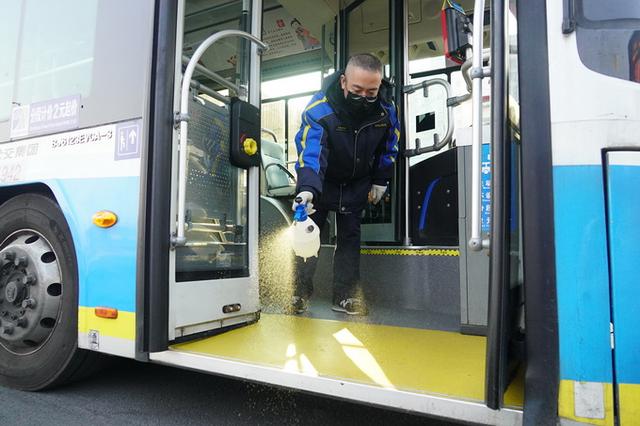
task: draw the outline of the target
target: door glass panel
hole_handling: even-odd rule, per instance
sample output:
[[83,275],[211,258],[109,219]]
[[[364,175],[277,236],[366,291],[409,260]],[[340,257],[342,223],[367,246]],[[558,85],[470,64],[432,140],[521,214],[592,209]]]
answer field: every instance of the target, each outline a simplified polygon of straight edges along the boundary
[[[199,97],[191,100],[188,139],[188,176],[186,190],[186,246],[176,248],[176,281],[183,281],[248,276],[247,213],[247,171],[231,165],[230,160],[229,134],[230,120],[228,106],[213,103]],[[225,29],[238,29],[245,30],[241,2],[208,1],[187,1],[185,12],[184,54],[190,56],[204,39],[217,31]],[[229,38],[213,45],[206,51],[200,64],[226,78],[242,85],[243,66],[247,63],[248,49],[244,51],[238,38]],[[202,74],[196,74],[195,79],[204,85],[219,91],[222,87]]]

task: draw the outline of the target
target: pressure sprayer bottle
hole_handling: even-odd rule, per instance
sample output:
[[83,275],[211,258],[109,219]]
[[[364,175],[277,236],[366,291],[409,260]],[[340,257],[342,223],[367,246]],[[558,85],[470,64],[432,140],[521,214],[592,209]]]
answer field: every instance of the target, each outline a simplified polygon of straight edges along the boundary
[[[317,257],[320,246],[320,233],[317,224],[306,214],[306,205],[300,204],[296,207],[294,215],[292,227],[292,243],[294,252],[296,256],[301,257],[305,260],[311,257]],[[302,199],[299,197],[294,200],[301,204]]]

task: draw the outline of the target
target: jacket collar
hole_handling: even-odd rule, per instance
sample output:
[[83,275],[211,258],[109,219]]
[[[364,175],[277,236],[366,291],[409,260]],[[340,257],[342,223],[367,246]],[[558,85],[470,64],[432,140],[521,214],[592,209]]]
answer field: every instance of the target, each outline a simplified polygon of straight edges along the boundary
[[382,107],[381,102],[385,102],[389,103],[388,96],[391,92],[391,85],[387,80],[383,79],[379,92],[379,101],[375,110],[361,121],[356,123],[354,118],[347,110],[342,88],[340,86],[340,76],[344,74],[344,70],[339,70],[323,79],[322,90],[325,94],[329,103],[340,119],[350,124],[354,128],[363,126],[378,121],[387,114],[385,108]]

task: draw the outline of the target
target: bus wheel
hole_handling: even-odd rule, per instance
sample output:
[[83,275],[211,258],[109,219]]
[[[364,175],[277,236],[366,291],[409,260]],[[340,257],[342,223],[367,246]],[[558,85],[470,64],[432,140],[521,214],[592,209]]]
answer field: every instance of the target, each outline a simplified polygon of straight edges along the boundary
[[38,390],[57,385],[70,380],[88,367],[95,355],[77,348],[78,332],[78,298],[76,258],[72,239],[65,218],[55,202],[46,196],[34,194],[25,194],[14,197],[0,206],[0,383],[15,388],[26,390]]

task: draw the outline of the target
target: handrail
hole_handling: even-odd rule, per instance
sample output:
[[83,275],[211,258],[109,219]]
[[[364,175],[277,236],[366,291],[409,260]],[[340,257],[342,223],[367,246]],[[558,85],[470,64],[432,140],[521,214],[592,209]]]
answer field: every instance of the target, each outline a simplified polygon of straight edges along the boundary
[[[416,149],[409,149],[404,151],[404,157],[410,157],[419,155],[424,153],[438,151],[448,144],[452,140],[454,128],[453,108],[457,104],[447,101],[448,120],[447,129],[444,137],[440,140],[440,137],[437,133],[433,135],[434,140],[433,145],[425,147],[420,147],[420,139],[416,138]],[[439,85],[445,88],[446,95],[448,100],[451,98],[451,87],[447,80],[438,78],[423,81],[417,84],[404,86],[402,91],[406,94],[412,93],[421,88],[424,90],[424,96],[428,98],[428,90],[430,86]]]
[[[230,81],[226,79],[218,74],[199,64],[195,64],[195,70],[199,72],[214,81],[220,84],[229,89],[234,91],[239,94],[242,90],[241,91],[241,87]],[[188,64],[190,60],[189,56],[183,55],[182,58],[182,64]]]
[[[296,179],[289,169],[288,169],[283,165],[279,163],[274,162],[267,165],[264,169],[265,173],[269,168],[274,167],[278,167],[284,171],[293,182],[296,182]],[[276,189],[274,188],[269,188],[272,189]]]
[[204,93],[221,102],[229,105],[231,101],[230,98],[221,95],[216,91],[194,80],[191,80],[190,87],[197,91]]
[[275,143],[278,143],[278,139],[277,136],[274,131],[271,130],[267,128],[261,128],[261,131],[268,134],[273,138]]
[[482,238],[481,223],[481,160],[483,122],[482,117],[483,98],[482,91],[482,79],[490,75],[490,70],[483,69],[483,37],[485,0],[476,0],[474,6],[473,37],[473,66],[470,73],[472,81],[472,161],[471,216],[471,236],[467,244],[471,250],[478,251],[489,247],[489,241]]
[[175,235],[172,236],[171,241],[175,247],[186,244],[185,229],[186,193],[188,156],[187,150],[189,110],[189,93],[190,85],[194,72],[199,60],[207,49],[214,43],[224,38],[235,36],[242,37],[258,45],[260,53],[266,51],[269,47],[255,36],[246,32],[238,30],[224,30],[215,33],[210,36],[201,43],[196,50],[189,61],[183,76],[181,89],[180,110],[176,117],[176,121],[179,122],[180,129],[179,146],[178,184],[177,223],[177,229]]

